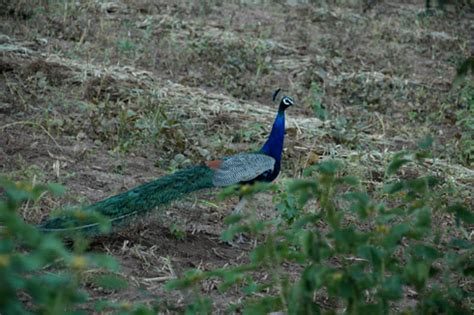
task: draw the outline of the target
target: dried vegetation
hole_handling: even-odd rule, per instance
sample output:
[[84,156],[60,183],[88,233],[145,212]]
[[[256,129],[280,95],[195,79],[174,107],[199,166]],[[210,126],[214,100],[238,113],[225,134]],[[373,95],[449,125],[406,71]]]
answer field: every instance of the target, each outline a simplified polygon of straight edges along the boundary
[[[472,204],[474,179],[473,160],[473,81],[452,85],[457,64],[472,53],[472,16],[454,7],[432,16],[421,17],[422,1],[404,1],[404,5],[382,0],[365,12],[360,5],[290,5],[280,2],[257,5],[223,1],[59,1],[23,0],[2,2],[0,32],[0,173],[16,179],[59,182],[68,188],[68,195],[62,199],[46,198],[41,204],[24,206],[23,213],[28,221],[37,222],[55,208],[80,202],[93,202],[179,168],[216,157],[257,149],[268,133],[276,107],[269,101],[272,90],[279,86],[298,101],[289,113],[282,180],[301,176],[301,170],[324,159],[337,158],[344,160],[347,169],[364,180],[375,198],[380,191],[388,161],[395,152],[416,147],[416,142],[430,134],[434,139],[434,159],[427,161],[423,170],[436,174],[451,191],[446,200]],[[122,275],[134,285],[123,291],[106,292],[90,285],[94,299],[138,300],[152,304],[154,294],[161,296],[162,303],[178,308],[186,302],[187,296],[163,291],[163,282],[191,267],[206,269],[241,263],[251,247],[236,249],[218,242],[224,219],[234,201],[216,201],[214,192],[203,192],[175,204],[144,222],[139,222],[115,235],[97,240],[92,248],[114,255],[123,265]],[[202,289],[212,296],[218,309],[239,298],[231,292],[221,294],[215,290],[215,284],[209,283]],[[259,217],[275,216],[270,196],[262,195],[253,202]],[[449,231],[454,219],[439,213],[440,226]],[[416,176],[402,172],[401,176]]]

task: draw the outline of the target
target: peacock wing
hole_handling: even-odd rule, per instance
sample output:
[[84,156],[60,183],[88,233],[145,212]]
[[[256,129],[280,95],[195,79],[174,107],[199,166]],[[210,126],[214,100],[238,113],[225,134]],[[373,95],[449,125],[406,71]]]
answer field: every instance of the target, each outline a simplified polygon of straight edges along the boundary
[[275,163],[275,159],[269,156],[262,154],[239,154],[223,160],[223,161],[215,171],[213,178],[213,184],[217,187],[229,186],[230,185],[253,180],[260,175],[268,171],[273,171]]

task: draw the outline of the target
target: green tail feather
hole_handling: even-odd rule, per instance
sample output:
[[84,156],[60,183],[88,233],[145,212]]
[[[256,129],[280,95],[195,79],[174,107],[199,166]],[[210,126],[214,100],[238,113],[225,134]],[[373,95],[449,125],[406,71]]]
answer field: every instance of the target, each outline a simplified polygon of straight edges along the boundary
[[[90,214],[97,213],[104,217],[114,225],[123,221],[130,217],[143,214],[156,207],[170,202],[190,193],[201,189],[214,187],[212,183],[213,170],[205,166],[197,166],[179,171],[142,185],[120,194],[111,197],[81,209],[81,213]],[[99,232],[100,224],[95,220],[81,218],[77,215],[77,211],[72,211],[59,216],[48,219],[37,227],[41,230],[48,232],[68,232],[77,231],[91,233],[95,233]]]

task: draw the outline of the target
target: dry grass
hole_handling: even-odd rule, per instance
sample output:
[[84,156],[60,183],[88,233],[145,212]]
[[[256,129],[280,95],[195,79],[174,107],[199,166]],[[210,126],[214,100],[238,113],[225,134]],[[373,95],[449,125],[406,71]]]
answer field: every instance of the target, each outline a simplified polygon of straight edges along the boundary
[[[464,11],[449,11],[443,15],[422,18],[417,15],[422,8],[417,2],[404,5],[381,2],[365,13],[359,5],[288,6],[284,4],[238,5],[217,1],[194,2],[190,7],[185,1],[95,1],[37,1],[33,11],[27,1],[5,2],[9,9],[0,18],[0,173],[19,179],[61,182],[70,192],[62,199],[47,198],[40,205],[26,205],[23,212],[28,221],[37,222],[54,208],[80,202],[93,202],[184,166],[225,155],[257,149],[268,134],[276,108],[270,101],[270,94],[277,86],[296,98],[298,105],[288,113],[287,137],[281,181],[300,176],[302,169],[324,159],[335,158],[343,160],[349,173],[360,176],[375,198],[380,196],[386,165],[395,152],[416,147],[417,142],[428,134],[434,135],[434,158],[415,170],[443,177],[443,187],[451,190],[445,200],[472,203],[474,177],[470,129],[472,125],[472,102],[467,95],[473,90],[472,81],[460,86],[451,85],[457,63],[469,54],[469,29],[472,25]],[[190,267],[206,269],[244,262],[250,248],[234,249],[218,242],[219,234],[225,227],[222,221],[234,201],[217,202],[214,192],[204,192],[173,205],[145,222],[139,222],[114,236],[98,240],[92,248],[109,252],[121,262],[123,269],[121,275],[135,285],[122,292],[105,292],[91,288],[94,299],[140,300],[151,304],[157,295],[166,303],[182,305],[189,297],[163,291],[163,282]],[[238,299],[234,291],[222,296],[209,282],[203,290],[214,298],[217,310]],[[270,195],[261,195],[253,206],[261,218],[275,217]],[[323,121],[315,115],[315,105],[319,99],[327,116]],[[184,241],[177,239],[170,221],[186,234]],[[438,218],[452,224],[452,219],[440,214]],[[465,235],[472,237],[471,229]]]

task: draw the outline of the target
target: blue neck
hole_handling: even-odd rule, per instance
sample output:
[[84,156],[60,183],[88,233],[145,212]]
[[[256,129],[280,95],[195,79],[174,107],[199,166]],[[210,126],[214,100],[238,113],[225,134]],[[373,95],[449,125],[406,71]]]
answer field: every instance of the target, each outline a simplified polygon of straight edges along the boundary
[[270,135],[268,139],[260,151],[263,153],[272,157],[276,160],[275,167],[270,180],[273,180],[278,174],[280,170],[281,160],[282,153],[284,140],[285,130],[285,115],[284,110],[279,110],[273,125]]

